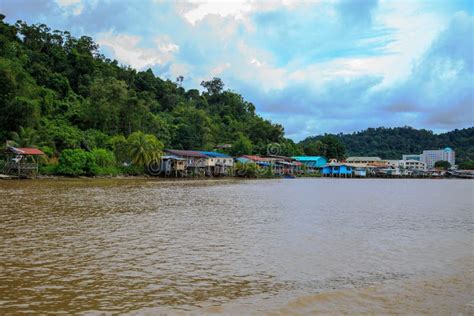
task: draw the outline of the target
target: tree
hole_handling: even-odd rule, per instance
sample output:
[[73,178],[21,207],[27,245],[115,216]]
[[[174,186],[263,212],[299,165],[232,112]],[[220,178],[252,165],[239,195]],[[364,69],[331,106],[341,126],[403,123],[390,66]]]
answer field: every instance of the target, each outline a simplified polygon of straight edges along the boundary
[[325,156],[326,154],[327,146],[320,140],[315,140],[313,141],[307,142],[303,144],[303,150],[305,154],[305,155],[312,156]]
[[466,161],[459,164],[458,169],[463,170],[474,170],[474,161],[472,160],[468,161]]
[[325,147],[325,154],[324,156],[329,159],[335,158],[336,159],[341,160],[345,158],[345,147],[341,140],[337,137],[333,135],[325,135],[321,140]]
[[300,143],[300,146],[302,146],[305,154],[311,156],[323,156],[329,159],[336,159],[341,160],[345,158],[345,147],[341,140],[335,135],[326,134],[326,135],[318,137],[308,139]]
[[253,150],[253,146],[251,141],[244,135],[243,134],[239,134],[236,141],[232,144],[232,146],[230,150],[231,155],[235,156],[252,154]]
[[441,160],[435,162],[434,167],[437,169],[443,170],[447,170],[451,168],[451,164],[447,161]]
[[146,134],[142,132],[134,132],[129,136],[127,141],[129,149],[129,154],[132,160],[133,164],[142,166],[160,158],[162,154],[163,145],[155,136],[150,134]]
[[12,137],[13,145],[19,147],[35,147],[37,146],[39,141],[39,137],[37,133],[34,129],[30,128],[26,128],[20,127],[19,132],[12,132],[11,137]]
[[219,78],[214,77],[212,80],[208,81],[202,81],[201,84],[204,88],[206,88],[209,95],[213,96],[217,95],[221,93],[224,87],[224,85],[223,81]]

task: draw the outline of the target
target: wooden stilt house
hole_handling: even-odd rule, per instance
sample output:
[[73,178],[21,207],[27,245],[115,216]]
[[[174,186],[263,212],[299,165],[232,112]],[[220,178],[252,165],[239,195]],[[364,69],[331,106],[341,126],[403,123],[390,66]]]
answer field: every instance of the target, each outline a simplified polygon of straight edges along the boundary
[[7,147],[6,153],[7,161],[3,169],[3,173],[8,175],[17,176],[20,178],[34,178],[38,175],[39,161],[40,156],[45,155],[42,151],[36,148],[25,148]]

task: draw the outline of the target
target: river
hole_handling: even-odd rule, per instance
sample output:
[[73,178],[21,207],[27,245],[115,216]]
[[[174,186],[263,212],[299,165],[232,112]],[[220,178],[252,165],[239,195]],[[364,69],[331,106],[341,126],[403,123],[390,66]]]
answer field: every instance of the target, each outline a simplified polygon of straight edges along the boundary
[[474,314],[473,257],[474,182],[466,180],[366,179],[308,179],[270,180],[210,180],[170,181],[149,179],[73,179],[0,181],[0,314],[67,313],[101,314],[105,312],[146,315],[165,314],[317,314],[363,313],[428,314]]

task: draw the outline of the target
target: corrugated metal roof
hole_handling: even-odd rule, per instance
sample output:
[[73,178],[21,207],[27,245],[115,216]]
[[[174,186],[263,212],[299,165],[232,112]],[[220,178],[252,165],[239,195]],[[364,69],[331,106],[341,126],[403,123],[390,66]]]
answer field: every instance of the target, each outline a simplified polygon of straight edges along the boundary
[[164,151],[173,155],[180,156],[189,157],[202,158],[206,158],[209,157],[199,151],[185,150],[181,150],[167,149]]
[[262,157],[254,155],[243,155],[242,157],[255,161],[266,161],[266,159]]
[[358,156],[360,157],[349,157],[345,160],[348,162],[365,161],[379,161],[382,159],[379,157],[362,157]]
[[24,148],[8,147],[8,149],[16,154],[21,155],[45,155],[42,151],[36,148]]
[[317,161],[322,159],[326,160],[327,159],[321,156],[293,156],[295,157],[290,157],[298,161],[304,162],[309,161]]
[[202,151],[198,151],[201,153],[210,157],[215,158],[231,158],[231,157],[225,154],[217,152]]
[[250,159],[243,157],[238,157],[240,158],[235,158],[235,159],[237,162],[244,163],[244,164],[250,162],[248,161],[252,161]]

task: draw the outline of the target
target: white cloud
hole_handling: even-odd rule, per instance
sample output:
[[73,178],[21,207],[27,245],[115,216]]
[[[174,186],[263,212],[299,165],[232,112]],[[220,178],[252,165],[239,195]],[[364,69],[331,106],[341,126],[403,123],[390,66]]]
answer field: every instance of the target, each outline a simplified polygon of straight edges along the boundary
[[219,65],[211,69],[210,74],[211,77],[215,77],[220,75],[227,69],[231,67],[231,64],[228,62],[224,63],[226,64]]
[[218,15],[222,17],[232,16],[237,19],[243,19],[247,12],[252,11],[252,6],[250,1],[235,1],[230,2],[214,1],[200,2],[202,1],[190,1],[197,6],[184,13],[184,17],[192,24],[204,19],[208,15]]
[[229,1],[217,0],[188,0],[187,2],[178,4],[181,13],[187,21],[193,25],[203,20],[210,15],[215,15],[223,18],[227,17],[231,17],[241,22],[246,26],[248,30],[252,30],[254,27],[249,20],[249,16],[252,12],[259,11],[259,12],[273,10],[283,7],[290,9],[303,4],[319,2],[319,0],[276,0],[270,1],[248,0],[233,0]]
[[154,41],[156,47],[148,48],[140,47],[141,37],[137,36],[122,34],[115,35],[109,32],[100,35],[97,41],[99,45],[107,47],[113,51],[115,58],[121,62],[141,70],[147,67],[151,67],[155,65],[163,65],[173,60],[175,52],[179,51],[179,46],[168,40],[167,37],[156,37]]
[[83,0],[56,0],[56,3],[63,8],[67,9],[68,10],[74,14],[72,15],[77,15],[81,14],[84,8],[84,3],[81,1]]

